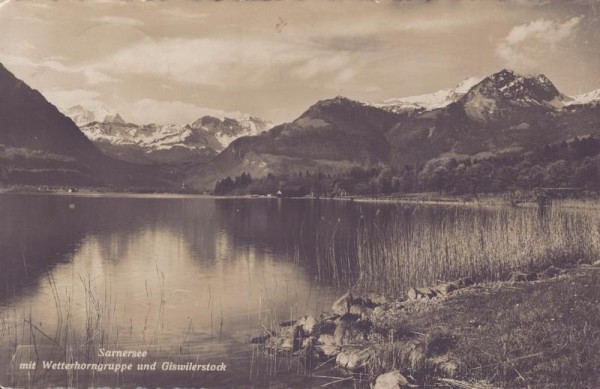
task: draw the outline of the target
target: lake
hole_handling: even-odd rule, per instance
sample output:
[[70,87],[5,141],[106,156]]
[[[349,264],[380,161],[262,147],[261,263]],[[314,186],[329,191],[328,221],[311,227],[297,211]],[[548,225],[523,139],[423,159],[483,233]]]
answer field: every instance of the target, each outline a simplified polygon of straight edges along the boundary
[[[401,295],[408,287],[468,275],[480,280],[504,278],[513,269],[545,267],[599,254],[598,210],[554,207],[541,212],[537,208],[465,205],[406,205],[327,200],[251,198],[204,198],[180,196],[113,196],[5,194],[0,196],[0,382],[19,387],[61,386],[84,387],[95,385],[130,387],[184,386],[203,387],[276,387],[321,385],[328,380],[305,378],[303,368],[291,361],[269,361],[249,340],[281,322],[329,310],[334,299],[350,287]],[[119,364],[157,364],[156,369],[119,373],[109,371],[42,369],[42,361]],[[226,365],[226,371],[163,372],[164,364]],[[148,351],[147,358],[98,357],[100,350]]]

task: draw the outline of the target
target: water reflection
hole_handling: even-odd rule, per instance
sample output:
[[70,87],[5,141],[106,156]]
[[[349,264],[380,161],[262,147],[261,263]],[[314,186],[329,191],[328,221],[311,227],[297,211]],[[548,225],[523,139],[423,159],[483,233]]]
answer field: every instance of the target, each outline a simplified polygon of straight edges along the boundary
[[[164,360],[208,360],[227,363],[232,366],[226,377],[212,377],[213,382],[248,382],[250,367],[248,337],[255,334],[261,324],[271,324],[307,313],[315,314],[327,308],[337,291],[316,284],[309,265],[294,263],[289,254],[299,244],[291,242],[304,222],[298,222],[308,214],[302,208],[311,204],[300,202],[282,206],[275,201],[252,202],[205,199],[98,198],[57,196],[6,196],[1,197],[2,220],[0,234],[2,249],[2,290],[0,311],[4,325],[0,345],[3,351],[1,365],[8,368],[15,347],[37,341],[43,357],[65,360],[65,351],[55,344],[72,344],[71,358],[93,357],[101,346],[150,350],[153,358]],[[43,382],[73,384],[72,378],[38,373],[24,385]],[[143,374],[139,380],[191,380],[190,375]],[[18,376],[10,378],[14,384],[21,383]],[[93,379],[83,373],[78,379]],[[4,383],[7,377],[0,374],[0,378]],[[12,369],[2,368],[4,374]]]

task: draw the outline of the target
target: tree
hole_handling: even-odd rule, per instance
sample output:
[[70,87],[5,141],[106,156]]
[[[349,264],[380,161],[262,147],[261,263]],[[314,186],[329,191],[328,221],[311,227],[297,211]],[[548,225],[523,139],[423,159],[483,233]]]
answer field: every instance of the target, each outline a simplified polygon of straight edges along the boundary
[[561,159],[557,161],[550,163],[546,168],[546,173],[545,182],[549,185],[556,187],[561,187],[568,186],[570,177],[572,173],[571,167],[567,161]]

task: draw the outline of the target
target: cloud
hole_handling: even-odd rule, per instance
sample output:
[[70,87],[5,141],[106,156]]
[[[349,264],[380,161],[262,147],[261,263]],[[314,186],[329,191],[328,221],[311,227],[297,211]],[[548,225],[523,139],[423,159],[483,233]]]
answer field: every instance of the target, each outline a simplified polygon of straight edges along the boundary
[[65,109],[78,104],[88,108],[101,105],[101,101],[97,99],[101,96],[100,92],[81,89],[76,89],[74,90],[51,90],[43,92],[43,93],[47,100],[56,106]]
[[142,99],[132,104],[126,112],[128,119],[135,123],[156,123],[161,124],[172,123],[181,125],[191,123],[203,116],[209,115],[221,118],[225,116],[233,116],[237,113],[229,114],[224,111],[199,106],[194,104],[177,101],[161,101],[153,99]]
[[572,37],[576,33],[576,28],[581,20],[581,17],[573,17],[562,23],[551,20],[541,19],[513,27],[512,29],[502,42],[496,47],[496,55],[507,63],[509,67],[525,70],[534,70],[544,60],[547,55],[556,51],[557,46]]
[[324,56],[308,59],[297,66],[291,69],[291,74],[296,77],[303,80],[309,80],[321,75],[341,74],[342,73],[351,67],[352,59],[348,53],[339,53],[329,56]]
[[102,17],[94,18],[93,21],[103,23],[114,24],[123,26],[136,27],[142,26],[145,24],[140,20],[132,18],[117,16],[104,16]]
[[355,65],[355,59],[346,52],[316,46],[307,41],[279,40],[265,40],[235,37],[237,38],[196,38],[192,39],[172,38],[157,40],[145,40],[123,49],[93,65],[94,69],[104,72],[164,77],[186,84],[197,84],[219,86],[260,86],[263,81],[272,76],[274,72],[283,72],[287,75],[302,81],[333,74],[343,73],[341,79],[348,80],[352,71],[348,69]]
[[102,83],[114,82],[116,79],[107,75],[103,72],[92,67],[84,65],[68,66],[63,63],[64,58],[59,56],[48,57],[35,62],[27,57],[10,54],[0,54],[0,62],[10,66],[26,68],[32,73],[38,73],[49,70],[61,73],[81,75],[87,85],[94,85]]
[[164,15],[171,18],[179,20],[184,19],[201,19],[205,18],[210,15],[206,13],[193,12],[189,10],[185,11],[171,6],[171,5],[175,5],[171,3],[169,7],[161,7],[159,12]]

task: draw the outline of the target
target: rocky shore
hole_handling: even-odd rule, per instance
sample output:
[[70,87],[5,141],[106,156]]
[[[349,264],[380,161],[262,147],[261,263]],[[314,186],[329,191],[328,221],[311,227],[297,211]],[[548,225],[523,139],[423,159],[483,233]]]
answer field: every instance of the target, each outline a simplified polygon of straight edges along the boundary
[[[510,310],[519,309],[520,303],[509,303],[530,289],[538,293],[561,287],[555,283],[563,283],[591,272],[600,275],[600,260],[592,263],[582,260],[577,265],[561,267],[551,266],[539,273],[513,272],[506,281],[478,283],[467,277],[430,286],[411,287],[401,298],[391,298],[378,293],[355,294],[349,291],[334,302],[330,312],[322,312],[319,317],[307,316],[287,322],[250,341],[273,351],[308,356],[324,363],[334,364],[337,371],[348,377],[356,376],[364,386],[379,389],[431,385],[435,387],[475,388],[512,387],[495,383],[494,377],[486,377],[487,368],[483,362],[478,366],[472,366],[474,359],[465,345],[477,343],[477,337],[484,329],[493,327],[494,323],[483,322],[485,315],[495,315],[510,323],[510,315],[514,315],[514,321],[520,320],[517,313]],[[541,356],[534,353],[523,355],[523,350],[519,350],[513,360],[507,358],[512,367],[520,359],[532,359]],[[494,327],[501,337],[505,335],[509,343],[510,334],[501,334],[508,329]],[[494,347],[486,344],[481,347]]]

